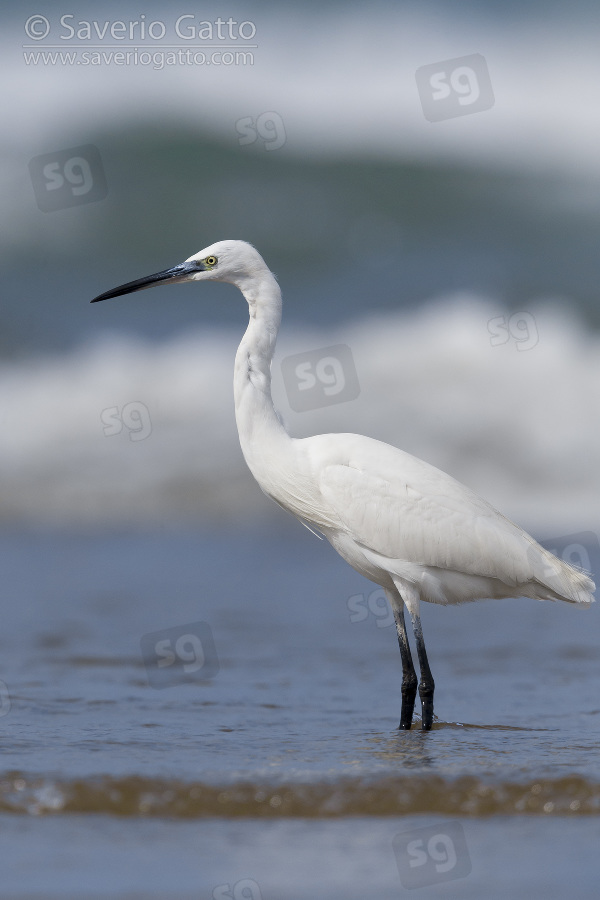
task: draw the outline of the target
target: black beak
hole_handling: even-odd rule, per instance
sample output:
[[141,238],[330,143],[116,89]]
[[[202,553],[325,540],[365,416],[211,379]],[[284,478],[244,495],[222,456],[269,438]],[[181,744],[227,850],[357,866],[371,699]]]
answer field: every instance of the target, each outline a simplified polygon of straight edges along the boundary
[[186,280],[189,275],[201,271],[205,271],[205,267],[201,261],[191,261],[182,263],[170,269],[133,281],[127,283],[108,291],[94,298],[90,302],[94,303],[152,287],[156,284],[163,282],[169,282],[174,283]]

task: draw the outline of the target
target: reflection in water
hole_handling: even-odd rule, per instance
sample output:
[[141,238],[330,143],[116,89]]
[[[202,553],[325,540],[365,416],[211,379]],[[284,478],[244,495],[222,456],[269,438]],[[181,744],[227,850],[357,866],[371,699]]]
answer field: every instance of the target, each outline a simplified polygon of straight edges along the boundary
[[[365,738],[365,745],[370,745],[374,756],[380,759],[398,762],[404,768],[429,768],[435,765],[435,755],[427,739],[431,733],[421,731],[419,724],[415,723],[411,731],[398,731],[390,735],[375,735]],[[432,732],[440,727],[438,723],[434,723]]]

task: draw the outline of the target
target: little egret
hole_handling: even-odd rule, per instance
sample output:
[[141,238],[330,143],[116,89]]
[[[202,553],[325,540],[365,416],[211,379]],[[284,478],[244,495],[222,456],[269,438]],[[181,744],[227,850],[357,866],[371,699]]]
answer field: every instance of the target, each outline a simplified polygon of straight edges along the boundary
[[400,729],[411,729],[417,682],[403,614],[406,605],[412,622],[420,668],[419,692],[422,708],[422,730],[432,727],[434,682],[428,661],[420,619],[420,601],[449,604],[488,598],[526,597],[590,604],[595,585],[587,574],[558,559],[474,492],[438,469],[390,445],[356,434],[325,434],[302,439],[290,438],[279,419],[272,402],[270,369],[281,318],[281,291],[275,278],[255,248],[243,241],[219,241],[174,267],[115,288],[95,298],[93,303],[166,283],[194,281],[223,281],[238,286],[249,305],[249,324],[236,354],[234,372],[235,414],[242,451],[249,468],[262,490],[282,507],[323,534],[350,566],[384,589],[394,614],[403,669]]

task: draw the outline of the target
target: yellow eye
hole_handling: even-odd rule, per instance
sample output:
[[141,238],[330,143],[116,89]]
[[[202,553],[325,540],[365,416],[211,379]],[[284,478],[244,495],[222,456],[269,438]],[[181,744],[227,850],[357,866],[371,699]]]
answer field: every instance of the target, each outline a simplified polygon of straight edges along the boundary
[[205,258],[204,262],[207,266],[211,268],[215,266],[218,262],[217,257],[213,256],[209,256]]

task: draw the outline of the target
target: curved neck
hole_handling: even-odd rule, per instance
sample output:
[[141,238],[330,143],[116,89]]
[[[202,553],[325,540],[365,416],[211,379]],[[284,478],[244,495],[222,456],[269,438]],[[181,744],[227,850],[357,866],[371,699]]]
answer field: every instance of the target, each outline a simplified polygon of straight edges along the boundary
[[291,440],[278,418],[274,408],[271,393],[271,365],[281,318],[281,291],[273,275],[267,270],[258,281],[249,286],[239,285],[248,303],[250,316],[248,327],[240,344],[236,355],[234,372],[234,392],[236,420],[243,454],[250,469],[263,489],[269,481],[269,468],[272,464],[271,451],[281,451]]

